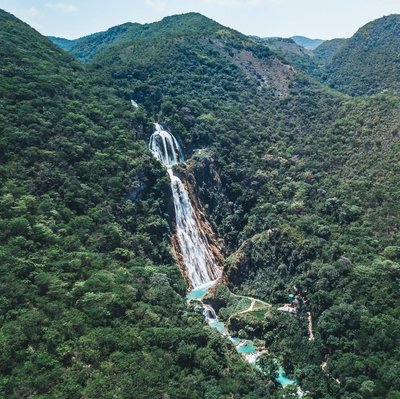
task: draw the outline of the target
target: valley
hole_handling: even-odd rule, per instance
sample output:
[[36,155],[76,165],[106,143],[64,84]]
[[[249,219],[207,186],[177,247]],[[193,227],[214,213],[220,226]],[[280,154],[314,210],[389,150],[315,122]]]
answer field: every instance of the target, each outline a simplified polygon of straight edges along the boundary
[[400,394],[400,333],[398,295],[400,271],[400,163],[400,123],[398,49],[400,18],[394,14],[368,23],[348,39],[309,42],[301,37],[286,39],[249,37],[195,12],[167,17],[155,23],[127,23],[74,40],[46,37],[12,15],[0,9],[0,349],[0,387],[4,398],[269,399],[296,397],[319,399],[396,399]]

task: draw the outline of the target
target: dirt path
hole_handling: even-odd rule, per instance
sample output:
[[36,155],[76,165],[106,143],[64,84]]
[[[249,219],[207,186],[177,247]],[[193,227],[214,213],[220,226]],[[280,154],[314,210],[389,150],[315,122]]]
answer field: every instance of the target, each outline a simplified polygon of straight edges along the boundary
[[309,340],[311,341],[315,340],[315,339],[312,328],[312,316],[310,312],[307,312],[308,324],[308,330]]
[[245,299],[248,299],[255,302],[259,302],[261,303],[267,307],[271,307],[273,306],[269,303],[263,301],[259,299],[253,298],[255,297],[251,297],[235,294],[231,292],[230,293],[231,295],[237,297]]
[[254,307],[256,300],[252,299],[251,303],[249,307],[249,308],[246,309],[242,311],[236,313],[236,315],[245,313],[250,312],[254,309]]
[[[250,306],[246,309],[238,312],[236,312],[231,315],[230,316],[228,320],[232,317],[237,315],[246,313],[251,312],[255,310],[263,310],[264,308],[268,308],[272,307],[272,305],[261,300],[251,297],[239,295],[235,294],[231,292],[231,295],[240,298],[251,300]],[[255,309],[256,305],[257,302],[264,306],[259,308]]]

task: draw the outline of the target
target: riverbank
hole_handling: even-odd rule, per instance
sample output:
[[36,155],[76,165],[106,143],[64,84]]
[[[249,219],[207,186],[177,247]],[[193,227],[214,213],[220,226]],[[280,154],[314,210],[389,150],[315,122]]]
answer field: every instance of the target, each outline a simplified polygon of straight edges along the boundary
[[[244,339],[237,337],[233,337],[230,333],[224,322],[220,320],[211,305],[203,303],[203,299],[211,288],[217,283],[217,281],[213,281],[194,289],[187,294],[186,298],[189,304],[192,301],[198,301],[201,305],[203,309],[203,314],[209,326],[217,331],[232,342],[237,352],[242,355],[247,362],[255,367],[261,372],[262,372],[261,368],[257,365],[257,361],[262,354],[267,353],[267,349],[263,346],[256,346],[253,340],[248,339]],[[283,387],[290,385],[297,385],[297,382],[287,377],[282,366],[277,369],[278,374],[275,380],[278,383]],[[241,298],[250,300],[251,302],[248,308],[237,313],[236,315],[254,311],[257,301],[265,308],[270,308],[272,305],[254,298],[232,294]],[[300,398],[304,395],[300,387],[297,387],[297,393]]]

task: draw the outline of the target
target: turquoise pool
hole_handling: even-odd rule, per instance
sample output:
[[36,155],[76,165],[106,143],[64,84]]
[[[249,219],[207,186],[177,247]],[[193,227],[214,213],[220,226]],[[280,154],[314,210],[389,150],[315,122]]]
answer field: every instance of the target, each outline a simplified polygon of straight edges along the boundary
[[195,289],[191,291],[187,294],[186,299],[189,301],[195,299],[202,299],[207,293],[209,288],[215,284],[216,282],[214,281],[212,281],[204,285],[200,286]]

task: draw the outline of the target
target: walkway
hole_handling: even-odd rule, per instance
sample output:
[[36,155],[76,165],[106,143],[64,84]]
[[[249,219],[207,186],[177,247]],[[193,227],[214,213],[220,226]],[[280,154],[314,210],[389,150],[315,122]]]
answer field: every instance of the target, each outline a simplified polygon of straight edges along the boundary
[[250,300],[251,302],[248,308],[244,310],[237,312],[234,313],[230,315],[229,319],[234,316],[259,310],[263,310],[263,309],[272,307],[272,305],[268,303],[258,299],[251,297],[240,295],[235,294],[231,292],[231,296],[232,295],[236,297]]

